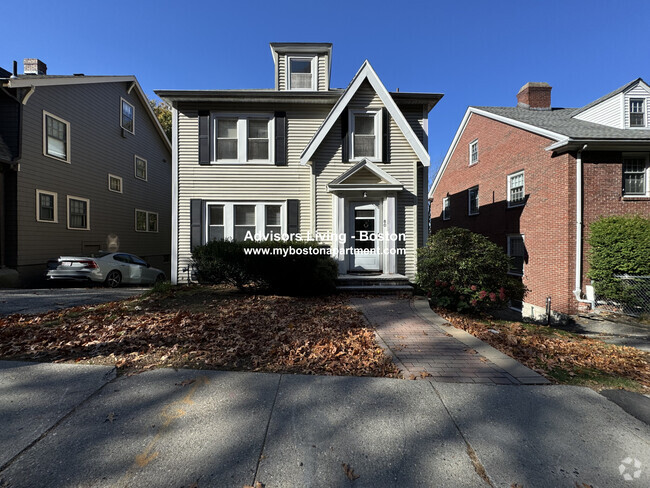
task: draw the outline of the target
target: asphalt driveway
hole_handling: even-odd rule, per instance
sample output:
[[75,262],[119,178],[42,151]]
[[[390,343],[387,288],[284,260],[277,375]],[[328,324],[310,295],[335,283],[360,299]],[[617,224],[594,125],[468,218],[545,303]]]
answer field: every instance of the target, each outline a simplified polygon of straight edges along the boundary
[[141,294],[151,288],[135,287],[113,289],[107,288],[67,288],[45,289],[13,289],[0,291],[0,316],[8,315],[16,313],[29,314],[42,313],[76,306],[97,304],[120,300]]

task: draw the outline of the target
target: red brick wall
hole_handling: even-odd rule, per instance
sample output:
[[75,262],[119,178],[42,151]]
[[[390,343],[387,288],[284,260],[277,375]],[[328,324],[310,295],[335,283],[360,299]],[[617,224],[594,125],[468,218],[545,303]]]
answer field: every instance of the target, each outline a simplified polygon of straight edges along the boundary
[[591,283],[586,277],[588,270],[588,257],[589,247],[587,241],[591,223],[603,216],[637,214],[650,219],[650,198],[645,197],[622,197],[622,152],[590,152],[586,150],[583,154],[583,180],[584,196],[583,221],[584,225],[583,258],[583,285]]
[[[575,159],[569,155],[553,156],[543,148],[551,144],[551,140],[473,113],[433,196],[431,212],[433,232],[443,227],[460,226],[483,234],[506,249],[507,234],[523,234],[528,256],[524,269],[524,282],[530,290],[526,302],[545,308],[547,295],[552,298],[552,309],[564,313],[574,313],[577,307],[573,296],[575,233]],[[525,206],[507,209],[507,175],[521,170],[525,170],[525,191],[527,199]],[[467,216],[467,189],[479,184],[479,199],[480,211],[478,216]],[[469,166],[469,142],[479,138],[479,163]],[[442,221],[442,199],[449,195],[451,202],[451,220]]]

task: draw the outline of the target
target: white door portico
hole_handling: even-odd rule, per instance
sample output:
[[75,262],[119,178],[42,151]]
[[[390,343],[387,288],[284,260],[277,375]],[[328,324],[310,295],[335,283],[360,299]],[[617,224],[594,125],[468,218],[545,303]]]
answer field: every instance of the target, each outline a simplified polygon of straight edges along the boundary
[[358,273],[373,273],[396,274],[396,241],[400,238],[396,234],[396,195],[405,188],[399,181],[369,161],[362,160],[327,185],[327,190],[332,194],[333,236],[346,236],[333,241],[333,257],[339,262],[339,274]]

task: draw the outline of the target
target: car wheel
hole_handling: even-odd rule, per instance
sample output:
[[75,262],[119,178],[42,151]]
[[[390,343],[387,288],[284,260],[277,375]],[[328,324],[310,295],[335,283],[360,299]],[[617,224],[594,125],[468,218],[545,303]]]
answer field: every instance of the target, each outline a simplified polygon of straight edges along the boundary
[[165,275],[161,273],[162,274],[157,275],[156,280],[155,278],[155,283],[161,283],[165,281]]
[[106,286],[111,287],[109,288],[114,288],[118,287],[121,283],[122,279],[121,273],[116,270],[114,270],[109,272],[106,278],[105,282]]

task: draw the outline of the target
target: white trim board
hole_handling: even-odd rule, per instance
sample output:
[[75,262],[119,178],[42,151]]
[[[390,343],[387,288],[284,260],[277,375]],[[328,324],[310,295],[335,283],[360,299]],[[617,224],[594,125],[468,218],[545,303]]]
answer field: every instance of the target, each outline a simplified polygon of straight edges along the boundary
[[370,64],[368,60],[366,60],[330,112],[300,156],[300,164],[305,165],[310,161],[316,151],[364,81],[368,80],[371,85],[392,117],[395,121],[419,159],[424,166],[429,166],[430,162],[429,154],[408,123],[404,116]]
[[472,107],[468,107],[456,133],[439,169],[433,182],[428,194],[429,201],[431,200],[434,192],[446,168],[448,163],[456,148],[462,136],[472,114],[480,115],[533,133],[553,140],[559,142],[569,140],[568,136],[551,131],[506,117]]

